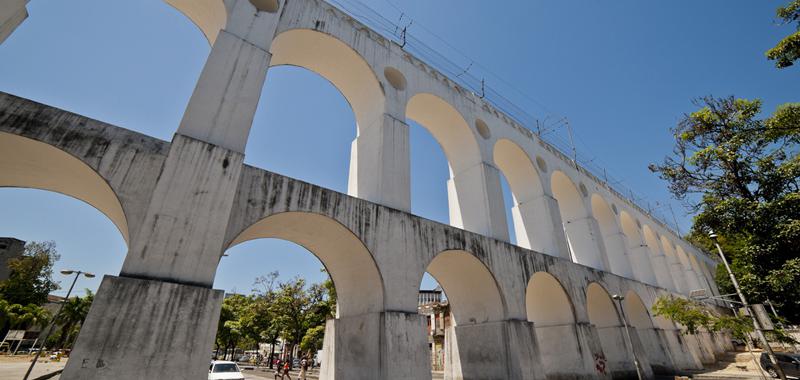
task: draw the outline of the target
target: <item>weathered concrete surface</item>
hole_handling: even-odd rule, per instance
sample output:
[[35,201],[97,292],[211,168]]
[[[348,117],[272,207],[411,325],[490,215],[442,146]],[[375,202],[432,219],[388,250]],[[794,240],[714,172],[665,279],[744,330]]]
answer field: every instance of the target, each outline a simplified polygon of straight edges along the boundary
[[119,380],[158,379],[204,379],[206,375],[223,296],[223,291],[156,281],[109,276],[105,276],[98,291],[61,379],[115,379]]

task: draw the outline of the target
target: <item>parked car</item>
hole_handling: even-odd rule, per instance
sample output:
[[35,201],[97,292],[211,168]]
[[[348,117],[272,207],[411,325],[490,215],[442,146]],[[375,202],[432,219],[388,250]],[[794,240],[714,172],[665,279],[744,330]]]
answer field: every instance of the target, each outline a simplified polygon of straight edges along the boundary
[[[780,353],[775,353],[778,363],[788,377],[800,377],[800,354]],[[761,366],[768,374],[774,378],[778,378],[778,374],[767,353],[762,353],[760,358]]]
[[244,376],[236,363],[229,361],[212,361],[210,365],[209,371],[208,380],[244,380]]

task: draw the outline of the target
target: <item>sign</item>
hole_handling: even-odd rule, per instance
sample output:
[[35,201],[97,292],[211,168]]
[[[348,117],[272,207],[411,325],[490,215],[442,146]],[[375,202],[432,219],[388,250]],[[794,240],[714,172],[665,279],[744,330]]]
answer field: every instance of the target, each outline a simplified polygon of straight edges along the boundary
[[765,309],[763,304],[754,304],[750,306],[754,314],[760,325],[762,330],[775,330],[774,326],[768,314]]
[[25,330],[9,330],[6,335],[5,340],[13,340],[11,341],[18,340],[24,340]]

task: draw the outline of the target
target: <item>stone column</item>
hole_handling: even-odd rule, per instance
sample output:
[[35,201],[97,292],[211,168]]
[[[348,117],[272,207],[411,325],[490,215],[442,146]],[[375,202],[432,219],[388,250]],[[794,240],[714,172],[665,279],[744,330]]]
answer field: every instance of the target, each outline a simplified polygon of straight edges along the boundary
[[142,205],[145,210],[142,225],[134,230],[120,276],[106,278],[100,288],[75,347],[62,379],[111,379],[120,380],[148,378],[191,379],[205,378],[222,300],[222,292],[211,289],[224,244],[224,237],[242,170],[245,144],[269,62],[268,47],[277,24],[278,14],[258,13],[248,0],[233,0],[226,3],[229,23],[216,40],[160,172],[150,173],[158,179],[148,202]]
[[542,195],[536,198],[521,202],[512,208],[512,213],[517,241],[520,246],[553,256],[569,259],[569,250],[564,232],[556,199],[548,195]]
[[393,312],[381,312],[327,320],[324,341],[322,365],[320,372],[320,380],[341,379],[386,379],[397,380],[430,378],[431,371],[429,350],[427,345],[426,328],[426,317],[415,313]]
[[3,0],[0,4],[0,44],[2,44],[11,34],[28,16],[26,6],[29,0]]
[[675,291],[681,293],[688,294],[689,291],[686,277],[683,266],[679,261],[675,260],[670,265],[671,270],[675,284]]
[[633,243],[629,242],[629,246],[627,252],[629,260],[633,269],[636,280],[653,285],[657,285],[657,280],[654,273],[652,264],[651,264],[649,251],[645,245],[640,242],[638,243]]
[[599,226],[593,217],[589,216],[582,218],[564,222],[564,228],[572,251],[573,261],[585,265],[598,269],[603,270],[607,267],[608,260],[605,256],[605,247],[600,239]]
[[[630,278],[634,278],[634,274],[629,260],[626,256],[626,248],[628,245],[625,235],[621,232],[616,232],[603,236],[603,240],[605,245],[609,260],[609,264],[611,272],[624,277]],[[613,254],[608,251],[613,251],[617,254]]]
[[685,273],[688,281],[689,288],[687,293],[693,290],[704,289],[705,287],[701,285],[699,278],[693,269],[691,267],[685,269]]
[[593,325],[582,323],[567,323],[558,325],[536,326],[536,335],[541,351],[543,368],[548,378],[603,378],[610,377],[608,373],[604,374],[597,370],[595,366],[595,355],[602,354],[600,339]]
[[659,252],[656,256],[653,257],[654,268],[657,268],[656,274],[658,285],[666,289],[673,290],[675,289],[675,284],[674,284],[667,258],[664,254]]
[[539,351],[532,323],[525,321],[499,321],[448,327],[445,332],[445,379],[508,379],[512,380],[529,379],[544,379],[545,375],[541,369],[542,365],[539,356]]
[[360,126],[358,135],[351,145],[350,170],[347,194],[407,212],[411,211],[410,182],[409,141],[409,126],[401,119],[384,113],[382,118],[377,121],[377,125],[365,126]]
[[509,235],[500,182],[500,173],[498,169],[488,164],[482,162],[453,175],[448,181],[448,194],[450,214],[450,224],[463,229],[492,237],[500,240],[509,241]]

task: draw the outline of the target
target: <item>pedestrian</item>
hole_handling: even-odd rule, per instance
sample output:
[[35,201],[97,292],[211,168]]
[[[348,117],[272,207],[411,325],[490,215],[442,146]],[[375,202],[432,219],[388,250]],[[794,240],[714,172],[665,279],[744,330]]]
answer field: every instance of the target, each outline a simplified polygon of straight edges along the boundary
[[292,380],[289,372],[290,372],[291,365],[290,367],[290,361],[288,360],[284,362],[283,367],[283,372],[281,378],[281,380],[285,379],[283,378],[289,378],[287,379]]
[[282,374],[281,376],[282,368],[282,363],[280,359],[276,359],[275,362],[274,378],[275,380],[282,379]]
[[300,372],[299,376],[300,380],[306,380],[307,371],[309,366],[308,359],[304,356],[301,361],[300,364],[301,369]]

